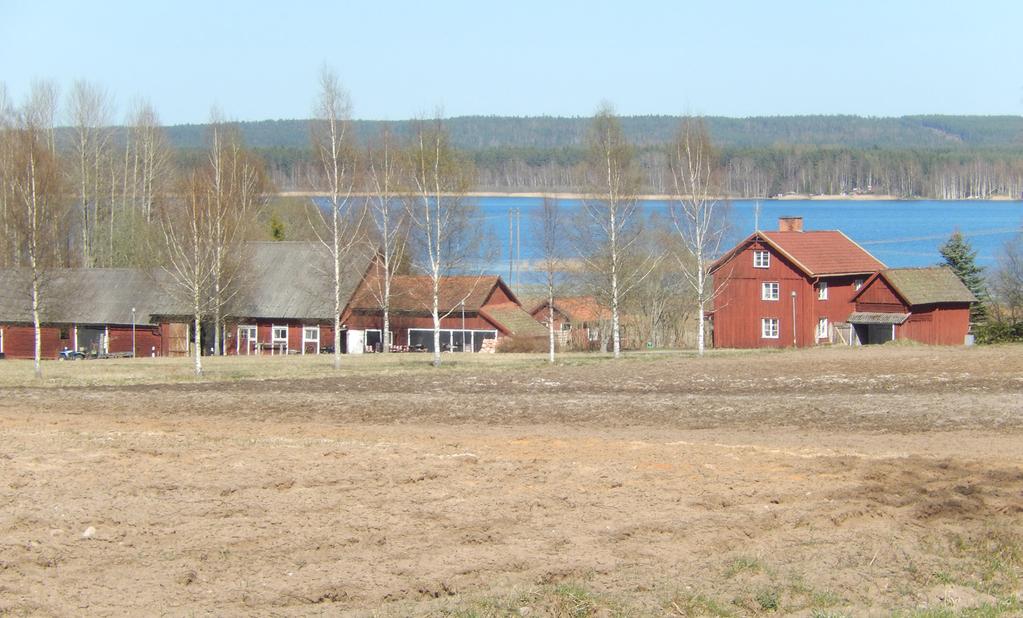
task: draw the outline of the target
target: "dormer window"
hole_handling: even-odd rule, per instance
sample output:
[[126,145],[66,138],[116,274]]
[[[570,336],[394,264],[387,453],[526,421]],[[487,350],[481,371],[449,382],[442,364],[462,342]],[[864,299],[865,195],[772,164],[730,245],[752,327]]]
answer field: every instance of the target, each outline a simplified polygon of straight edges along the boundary
[[770,264],[770,253],[765,250],[755,250],[753,253],[753,264],[754,268],[769,268]]

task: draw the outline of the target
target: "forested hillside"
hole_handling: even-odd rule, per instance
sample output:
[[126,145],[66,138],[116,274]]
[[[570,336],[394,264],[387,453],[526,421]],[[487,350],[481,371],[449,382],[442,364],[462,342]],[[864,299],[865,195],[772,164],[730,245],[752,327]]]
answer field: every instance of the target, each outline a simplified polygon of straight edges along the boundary
[[[1019,197],[1023,189],[1023,116],[910,116],[895,118],[871,118],[852,116],[794,116],[745,118],[705,117],[705,121],[719,150],[726,191],[737,197],[757,197],[787,193],[836,194],[855,192],[950,199],[1003,195]],[[590,118],[471,116],[445,120],[453,144],[469,152],[477,164],[480,190],[511,191],[575,190],[583,185],[581,165]],[[270,120],[238,123],[245,141],[268,158],[274,178],[282,189],[305,188],[312,164],[307,120]],[[658,193],[666,188],[661,146],[672,138],[680,119],[672,116],[636,116],[621,118],[625,133],[637,148],[644,168],[644,190]],[[361,121],[352,124],[360,142],[365,143],[386,128],[399,137],[410,134],[414,121]],[[204,124],[167,127],[170,144],[186,152],[203,147]]]

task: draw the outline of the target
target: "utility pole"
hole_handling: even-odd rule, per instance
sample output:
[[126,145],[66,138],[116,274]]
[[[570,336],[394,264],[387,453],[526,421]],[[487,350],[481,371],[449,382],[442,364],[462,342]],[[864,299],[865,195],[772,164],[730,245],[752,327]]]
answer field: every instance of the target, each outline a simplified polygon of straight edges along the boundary
[[516,208],[516,284],[515,284],[518,289],[521,285],[521,271],[520,273],[521,265],[521,213],[520,209]]
[[513,284],[513,276],[514,254],[513,245],[514,237],[513,218],[515,209],[513,208],[508,211],[509,220],[508,245],[509,268],[508,281],[509,286]]
[[136,308],[132,306],[131,310],[132,316],[132,359],[136,358]]

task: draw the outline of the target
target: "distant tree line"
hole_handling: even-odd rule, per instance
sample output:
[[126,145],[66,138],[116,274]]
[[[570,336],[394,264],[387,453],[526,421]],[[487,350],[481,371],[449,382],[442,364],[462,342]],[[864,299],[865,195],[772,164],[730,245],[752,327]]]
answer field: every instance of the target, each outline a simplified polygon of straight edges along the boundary
[[[868,118],[853,116],[795,116],[751,118],[706,117],[703,121],[718,148],[718,166],[728,172],[721,189],[730,197],[751,198],[789,194],[870,194],[912,198],[961,199],[1003,196],[1019,198],[1023,192],[1023,116],[911,116],[896,118]],[[478,170],[478,190],[503,192],[580,191],[585,185],[587,118],[539,117],[526,118],[477,116],[445,119],[451,145],[467,154]],[[307,120],[269,120],[235,123],[243,140],[266,161],[269,173],[280,190],[311,189],[321,168],[310,141]],[[637,116],[620,118],[623,134],[635,148],[641,193],[664,193],[670,181],[665,172],[666,151],[681,118],[670,116]],[[177,160],[187,168],[204,155],[206,124],[165,126],[164,135]],[[352,139],[364,144],[385,129],[397,139],[409,139],[415,132],[415,121],[351,120]],[[111,148],[121,148],[132,139],[133,121],[110,127],[104,139]],[[76,128],[69,126],[56,129],[57,141],[73,142]]]

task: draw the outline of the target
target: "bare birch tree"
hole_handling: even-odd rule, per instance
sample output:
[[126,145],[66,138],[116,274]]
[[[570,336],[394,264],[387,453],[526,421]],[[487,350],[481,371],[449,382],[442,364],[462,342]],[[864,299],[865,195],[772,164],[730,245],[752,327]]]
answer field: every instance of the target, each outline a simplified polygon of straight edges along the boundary
[[440,338],[442,314],[440,305],[441,287],[445,277],[470,267],[469,260],[478,255],[482,238],[475,220],[475,207],[465,197],[473,182],[472,164],[451,146],[447,133],[440,119],[430,122],[419,122],[408,152],[409,187],[406,206],[410,227],[410,241],[414,243],[413,258],[419,267],[431,280],[430,310],[433,323],[433,366],[441,366],[441,351]]
[[78,202],[82,266],[94,266],[96,262],[96,251],[94,245],[98,238],[98,225],[100,214],[100,183],[104,181],[101,167],[106,157],[110,139],[109,118],[111,105],[109,95],[102,87],[82,80],[74,82],[68,98],[68,114],[73,130],[73,149],[75,160],[74,179],[78,189]]
[[244,262],[244,243],[252,222],[266,204],[270,190],[268,178],[262,161],[245,149],[237,127],[226,125],[215,111],[210,126],[208,160],[200,178],[209,197],[210,237],[210,249],[212,253],[212,267],[209,308],[213,322],[213,350],[216,355],[223,354],[224,313],[239,291],[241,269]]
[[556,198],[545,196],[540,210],[534,213],[532,240],[536,247],[545,278],[544,284],[548,311],[547,321],[548,335],[548,361],[553,365],[557,346],[555,322],[555,298],[558,293],[566,266],[564,250],[565,234],[563,217],[560,206]]
[[212,236],[212,221],[208,188],[198,172],[193,172],[183,183],[177,198],[168,202],[161,210],[160,225],[162,240],[156,248],[160,253],[160,264],[167,275],[168,285],[167,292],[189,306],[192,314],[194,341],[194,372],[197,377],[202,376],[202,322],[207,306],[207,292],[213,277],[213,252],[210,240]]
[[995,316],[999,321],[1016,322],[1023,319],[1023,235],[1018,235],[1005,243],[997,255],[997,261],[996,266],[989,276],[989,286],[995,301],[992,305]]
[[323,226],[315,226],[317,237],[329,255],[333,288],[333,367],[339,370],[342,364],[341,347],[341,313],[348,299],[342,297],[345,272],[345,262],[360,241],[361,220],[352,198],[355,181],[356,152],[350,125],[351,102],[335,71],[326,65],[321,71],[319,82],[320,90],[311,127],[313,146],[319,158],[329,199],[329,212],[316,208]]
[[15,249],[18,239],[14,237],[14,230],[11,210],[13,206],[13,190],[11,173],[13,162],[13,132],[16,114],[4,83],[0,81],[0,235],[0,267],[14,266],[15,260]]
[[367,160],[367,189],[368,211],[374,227],[372,242],[380,263],[379,275],[371,279],[371,290],[382,311],[382,337],[381,350],[385,353],[390,352],[390,308],[392,296],[392,279],[404,262],[408,237],[408,220],[400,199],[402,172],[400,166],[402,159],[400,151],[396,146],[389,131],[384,129],[375,144],[369,146]]
[[128,113],[124,148],[119,165],[119,209],[117,224],[113,223],[113,210],[111,210],[111,228],[116,235],[111,247],[111,266],[140,266],[151,262],[151,256],[145,252],[153,226],[155,209],[174,184],[174,171],[170,149],[155,110],[148,102],[140,100],[133,103]]
[[48,116],[34,107],[32,99],[21,111],[16,125],[4,131],[6,141],[10,140],[7,164],[1,171],[6,175],[5,182],[11,189],[12,201],[8,212],[9,222],[17,235],[18,243],[16,253],[26,277],[34,331],[34,371],[37,378],[42,378],[41,353],[41,326],[48,280],[54,268],[59,264],[63,213],[63,193],[58,155],[51,147],[49,127],[37,124]]
[[[641,215],[635,195],[637,179],[633,165],[634,152],[624,135],[621,125],[610,104],[601,105],[593,120],[588,139],[588,195],[583,201],[584,224],[578,244],[583,259],[594,276],[600,292],[610,305],[612,351],[615,360],[621,357],[621,310],[624,297],[647,276],[660,260],[660,256],[646,255],[637,260],[633,259],[642,229]],[[592,252],[593,245],[599,248]]]
[[679,257],[678,263],[694,295],[697,308],[697,348],[700,355],[704,354],[706,342],[705,332],[707,307],[722,289],[724,279],[715,283],[709,272],[714,260],[719,256],[728,229],[729,203],[718,198],[720,188],[716,183],[713,148],[705,124],[698,119],[686,118],[682,122],[668,156],[673,193],[669,208],[674,226],[691,258]]
[[23,109],[25,123],[37,127],[45,133],[47,144],[51,152],[58,152],[56,140],[56,126],[60,95],[58,86],[53,82],[48,80],[33,80],[30,87],[29,97]]

